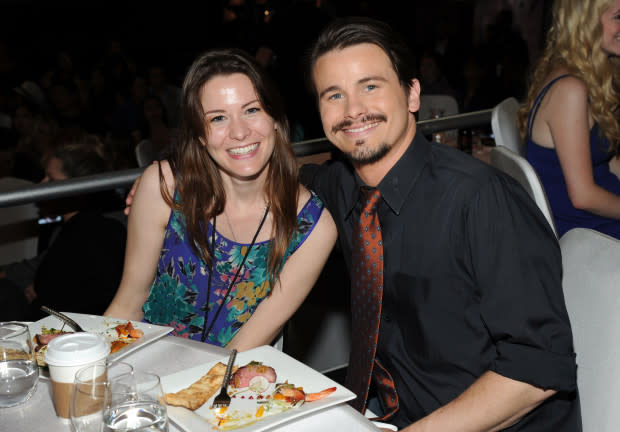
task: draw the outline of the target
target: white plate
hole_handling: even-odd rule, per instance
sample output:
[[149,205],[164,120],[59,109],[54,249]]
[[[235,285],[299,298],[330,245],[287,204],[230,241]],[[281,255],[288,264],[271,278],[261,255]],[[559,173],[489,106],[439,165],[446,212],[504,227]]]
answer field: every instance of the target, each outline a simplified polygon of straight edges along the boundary
[[[79,324],[85,331],[95,333],[102,333],[112,341],[118,339],[116,330],[113,327],[128,322],[125,320],[100,316],[68,312],[62,312]],[[114,353],[110,354],[108,358],[112,360],[117,360],[127,355],[132,352],[145,346],[164,336],[172,331],[173,327],[160,326],[137,321],[131,321],[134,328],[140,329],[144,332],[143,336],[124,347]],[[31,337],[41,333],[42,327],[60,329],[64,323],[54,316],[49,316],[38,321],[28,324]],[[45,373],[40,373],[40,377],[47,378],[46,370]],[[65,325],[66,331],[73,331],[70,327]]]
[[[355,394],[346,388],[284,353],[270,346],[263,346],[237,354],[235,365],[242,366],[252,361],[260,362],[275,369],[278,383],[286,381],[304,389],[306,393],[318,392],[331,387],[337,387],[336,391],[328,396],[317,401],[307,402],[300,406],[271,416],[263,417],[255,423],[233,430],[247,432],[257,432],[264,431],[286,422],[355,398]],[[210,407],[215,395],[201,407],[194,411],[182,407],[168,406],[168,415],[170,419],[185,431],[197,432],[204,431],[212,432],[218,429],[210,424],[207,419],[213,416],[213,412]],[[178,372],[161,378],[163,389],[166,393],[176,392],[187,387],[204,375],[217,361],[213,361],[200,366]],[[247,407],[247,400],[241,401],[238,396],[232,400],[229,410],[241,407]],[[223,358],[218,360],[226,365],[228,358]],[[257,409],[255,404],[252,409]]]

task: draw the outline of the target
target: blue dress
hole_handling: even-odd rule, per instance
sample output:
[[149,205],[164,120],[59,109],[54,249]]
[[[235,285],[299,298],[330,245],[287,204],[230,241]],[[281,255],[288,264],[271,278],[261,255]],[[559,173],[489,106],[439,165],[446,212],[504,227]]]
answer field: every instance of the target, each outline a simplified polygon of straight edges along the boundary
[[[226,345],[249,318],[263,299],[267,297],[271,289],[267,265],[270,241],[258,242],[253,246],[230,294],[224,299],[228,287],[242,261],[249,244],[239,244],[215,232],[215,267],[213,271],[210,296],[207,302],[209,267],[203,260],[197,257],[191,247],[186,234],[184,217],[179,211],[172,211],[166,228],[164,241],[158,263],[155,279],[146,302],[143,306],[145,322],[174,327],[173,335],[201,340],[205,316],[205,310],[209,310],[208,327],[212,324],[219,306],[224,304],[205,342],[221,346]],[[298,230],[294,235],[285,254],[285,260],[305,241],[318,221],[324,207],[322,201],[313,193],[297,217]],[[207,235],[210,240],[213,227],[209,222]]]
[[[574,227],[590,228],[616,238],[620,238],[620,220],[603,217],[574,207],[570,199],[558,156],[554,148],[542,147],[531,139],[531,128],[539,106],[548,89],[558,80],[569,75],[562,75],[548,83],[541,91],[537,97],[529,114],[527,132],[527,144],[526,157],[537,173],[542,183],[550,204],[559,237]],[[590,132],[590,149],[592,161],[593,178],[597,185],[615,194],[620,196],[620,181],[614,174],[610,172],[608,163],[612,156],[608,151],[609,143],[600,130],[598,124],[594,124]]]

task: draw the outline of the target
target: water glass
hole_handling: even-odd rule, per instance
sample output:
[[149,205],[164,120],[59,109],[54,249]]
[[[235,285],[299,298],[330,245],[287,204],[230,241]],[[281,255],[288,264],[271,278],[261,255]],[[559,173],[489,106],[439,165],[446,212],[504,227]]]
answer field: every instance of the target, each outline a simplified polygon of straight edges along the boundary
[[0,407],[8,407],[17,405],[28,400],[35,391],[38,381],[38,367],[34,355],[33,345],[27,324],[15,322],[0,322]]
[[106,393],[108,389],[110,380],[121,375],[133,372],[133,368],[130,364],[121,362],[115,362],[113,363],[99,363],[90,365],[83,368],[76,372],[71,395],[70,408],[70,416],[71,422],[76,432],[99,432],[103,430],[103,411]]
[[151,373],[140,372],[128,373],[110,380],[104,409],[103,420],[104,426],[103,431],[108,432],[118,431],[129,432],[168,432],[168,419],[166,406],[163,395],[164,395],[159,376]]

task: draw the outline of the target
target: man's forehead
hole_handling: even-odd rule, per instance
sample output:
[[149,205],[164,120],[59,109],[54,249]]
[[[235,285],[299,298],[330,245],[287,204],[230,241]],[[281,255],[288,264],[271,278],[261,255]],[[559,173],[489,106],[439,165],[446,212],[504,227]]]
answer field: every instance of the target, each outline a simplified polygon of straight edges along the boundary
[[374,44],[366,43],[332,49],[318,58],[314,66],[313,73],[316,85],[319,85],[319,80],[323,85],[328,81],[342,80],[360,82],[371,77],[381,77],[386,78],[395,77],[396,73],[392,64],[389,58],[382,48]]

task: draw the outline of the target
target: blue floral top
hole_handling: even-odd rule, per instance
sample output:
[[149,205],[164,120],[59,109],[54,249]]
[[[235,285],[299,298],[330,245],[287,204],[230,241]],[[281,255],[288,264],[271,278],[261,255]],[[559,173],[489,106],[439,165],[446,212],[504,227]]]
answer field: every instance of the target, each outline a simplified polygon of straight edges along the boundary
[[[212,322],[220,305],[225,302],[205,342],[221,346],[226,345],[249,318],[260,303],[271,290],[267,265],[270,241],[257,242],[250,251],[246,261],[228,298],[224,298],[229,284],[242,261],[249,244],[240,244],[221,236],[216,230],[215,241],[215,266],[212,277],[210,298],[206,307],[206,299],[208,287],[209,267],[202,259],[196,257],[186,234],[184,217],[179,211],[172,211],[167,225],[155,279],[146,302],[143,306],[145,322],[174,327],[173,335],[200,340],[205,318],[205,310],[209,310],[208,325]],[[316,224],[324,207],[322,201],[313,193],[297,217],[298,228],[285,254],[285,260],[304,242]],[[207,235],[211,239],[212,227],[209,223]]]

